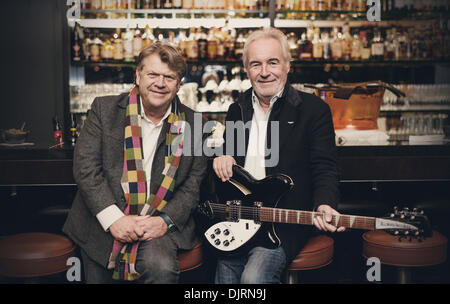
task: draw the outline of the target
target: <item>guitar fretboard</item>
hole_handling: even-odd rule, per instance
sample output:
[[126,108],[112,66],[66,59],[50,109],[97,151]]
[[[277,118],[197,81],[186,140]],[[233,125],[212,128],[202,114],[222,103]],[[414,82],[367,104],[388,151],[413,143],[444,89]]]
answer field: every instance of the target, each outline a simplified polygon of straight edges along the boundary
[[[216,204],[212,203],[211,206],[215,214],[222,217],[231,217],[237,219],[252,219],[256,221],[265,222],[288,223],[292,224],[313,225],[315,217],[321,217],[326,216],[320,212],[303,211],[299,210],[284,209],[264,207],[230,206],[222,204]],[[345,215],[339,214],[341,215],[333,215],[330,224],[337,227],[342,226],[348,228],[371,230],[375,230],[375,224],[376,218],[372,217]]]
[[[309,225],[314,225],[314,217],[323,217],[324,214],[320,212],[303,211],[283,209],[261,207],[260,212],[260,221],[265,222],[272,222],[285,223]],[[375,217],[369,217],[349,215],[341,215],[333,215],[330,224],[337,227],[342,226],[348,228],[371,230],[375,228]]]

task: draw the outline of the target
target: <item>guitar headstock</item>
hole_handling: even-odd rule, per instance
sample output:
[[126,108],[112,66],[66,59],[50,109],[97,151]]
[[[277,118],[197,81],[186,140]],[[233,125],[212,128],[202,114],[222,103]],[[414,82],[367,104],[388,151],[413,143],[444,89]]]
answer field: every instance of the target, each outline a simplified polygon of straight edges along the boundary
[[393,222],[402,223],[397,226],[384,230],[394,235],[399,236],[399,241],[403,238],[410,238],[408,239],[417,238],[420,240],[424,238],[428,237],[432,235],[432,231],[430,222],[425,214],[424,210],[416,208],[412,209],[412,210],[407,207],[401,209],[395,206],[392,213],[388,214],[390,216],[383,218],[388,221],[392,220]]

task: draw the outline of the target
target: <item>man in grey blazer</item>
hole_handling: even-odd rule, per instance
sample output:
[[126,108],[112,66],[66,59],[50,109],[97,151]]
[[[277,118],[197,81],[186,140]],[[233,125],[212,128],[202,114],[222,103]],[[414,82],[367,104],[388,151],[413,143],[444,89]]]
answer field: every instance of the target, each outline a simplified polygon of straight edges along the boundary
[[[130,97],[127,93],[117,96],[96,97],[75,148],[73,173],[78,186],[78,191],[63,230],[81,249],[86,283],[110,283],[118,281],[112,279],[113,270],[107,268],[111,254],[114,241],[130,245],[135,242],[140,241],[136,261],[136,270],[140,275],[136,282],[145,283],[178,283],[179,273],[177,255],[179,249],[192,249],[196,242],[193,214],[199,200],[200,185],[205,175],[207,166],[205,157],[194,152],[195,147],[202,144],[202,136],[186,136],[183,151],[175,177],[173,195],[161,212],[156,215],[126,215],[127,200],[121,185],[121,180],[124,169],[124,143],[127,105]],[[165,166],[166,146],[165,142],[169,127],[168,117],[175,104],[185,116],[185,122],[193,131],[195,122],[203,124],[202,120],[194,119],[194,112],[180,103],[176,95],[180,87],[181,80],[186,72],[186,63],[177,50],[167,44],[157,43],[143,50],[138,59],[136,73],[136,83],[139,90],[138,101],[141,107],[140,120],[142,135],[143,167],[146,173],[147,196],[159,188],[158,180]]]

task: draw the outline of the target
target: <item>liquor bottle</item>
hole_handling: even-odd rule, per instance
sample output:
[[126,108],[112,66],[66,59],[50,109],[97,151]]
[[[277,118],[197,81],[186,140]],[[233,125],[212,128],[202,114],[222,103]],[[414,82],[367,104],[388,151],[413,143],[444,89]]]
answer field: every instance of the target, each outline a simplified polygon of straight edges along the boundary
[[321,34],[321,38],[323,45],[323,59],[326,60],[330,60],[331,58],[331,47],[330,43],[329,34],[328,32],[322,32]]
[[215,35],[217,42],[216,59],[219,60],[223,60],[225,57],[225,47],[224,43],[225,37],[224,31],[222,29],[218,29],[215,31]]
[[62,147],[63,143],[62,129],[58,119],[56,115],[53,119],[53,137],[56,147]]
[[352,44],[351,59],[355,61],[359,61],[361,60],[362,52],[361,53],[362,45],[361,41],[356,33],[355,35],[354,33]]
[[347,24],[343,26],[342,49],[342,55],[344,60],[351,60],[351,56],[352,50],[353,39],[350,33],[350,28],[348,24]]
[[207,56],[208,60],[212,60],[216,59],[217,52],[217,48],[218,42],[215,35],[215,28],[211,28],[208,35],[207,42]]
[[90,49],[89,54],[90,52],[90,61],[97,62],[98,62],[101,60],[100,53],[102,42],[98,37],[99,33],[96,29],[96,31],[94,31],[94,38],[91,43],[89,49]]
[[136,28],[134,34],[133,43],[133,55],[136,61],[138,57],[140,52],[141,52],[143,45],[143,41],[140,29],[139,30],[138,25],[136,25]]
[[301,11],[305,11],[309,10],[309,0],[299,0],[299,10]]
[[361,60],[369,60],[371,56],[371,47],[370,49],[369,43],[367,39],[367,33],[366,31],[362,31],[360,32],[361,50]]
[[187,58],[187,38],[185,32],[185,30],[180,30],[178,37],[178,47],[180,52],[185,59]]
[[145,9],[153,9],[154,7],[154,5],[153,0],[142,0],[142,8]]
[[299,55],[298,51],[299,51],[298,47],[298,43],[297,38],[294,32],[292,32],[287,35],[287,38],[292,61],[297,59]]
[[388,29],[386,32],[386,39],[384,43],[384,48],[385,50],[384,55],[384,59],[385,61],[389,61],[393,60],[395,55],[394,36],[393,29]]
[[305,34],[307,33],[303,33],[302,32],[301,37],[299,44],[299,60],[304,61],[312,61],[312,55],[313,50],[312,43],[308,38],[309,35]]
[[174,0],[173,3],[173,8],[176,9],[181,9],[182,7],[182,0]]
[[187,59],[190,60],[196,61],[198,58],[198,45],[196,40],[195,39],[195,30],[192,26],[190,29],[190,33],[186,41],[186,51]]
[[102,60],[108,61],[113,59],[114,46],[112,45],[110,37],[107,35],[106,34],[104,42],[101,49],[101,56]]
[[231,31],[232,30],[228,29],[225,35],[224,45],[225,47],[225,60],[233,60],[234,58],[234,38],[231,33]]
[[374,36],[372,40],[371,49],[371,53],[372,59],[379,61],[384,59],[384,53],[385,51],[384,46],[384,42],[382,37],[381,32],[378,28],[375,28],[374,32]]
[[318,28],[317,27],[314,31],[314,37],[312,42],[313,46],[313,59],[316,61],[321,61],[323,58],[323,44],[321,39],[320,38],[320,29]]
[[320,11],[326,11],[328,9],[327,5],[327,1],[323,0],[318,0],[317,3],[317,10]]
[[318,1],[316,0],[310,0],[309,7],[310,5],[309,9],[312,11],[317,11],[318,9]]
[[166,0],[161,2],[163,2],[163,8],[166,9],[172,9],[173,7],[173,0]]
[[192,9],[194,4],[194,1],[192,0],[183,0],[182,3],[182,8],[185,9]]
[[207,38],[207,34],[202,31],[201,28],[198,28],[197,30],[198,44],[198,59],[202,61],[203,60],[207,60],[208,43]]
[[75,23],[73,40],[72,49],[72,60],[75,61],[80,61],[82,56],[82,48],[80,44],[79,33],[80,29],[78,25],[78,23]]
[[145,28],[145,31],[143,35],[142,36],[143,41],[142,42],[142,49],[143,49],[151,45],[155,42],[156,39],[153,33],[153,29],[149,27],[148,23]]
[[70,142],[72,147],[74,147],[76,143],[78,137],[77,124],[75,114],[71,113],[70,115],[71,119],[70,132]]
[[124,54],[124,61],[129,62],[133,61],[134,59],[133,46],[133,32],[129,29],[128,25],[125,32],[126,33],[122,33],[123,37],[122,38],[123,42]]
[[239,34],[236,40],[235,41],[235,48],[234,46],[235,57],[238,61],[239,60],[242,58],[244,45],[246,40],[243,34],[244,33],[239,33]]
[[119,28],[116,28],[116,31],[113,36],[114,41],[113,46],[114,44],[114,52],[113,59],[117,61],[122,61],[124,58],[124,46],[123,44],[121,32]]
[[343,49],[342,42],[342,35],[339,31],[337,27],[334,27],[333,30],[333,37],[331,41],[331,51],[332,59],[334,60],[338,60],[342,59],[343,54],[342,53]]

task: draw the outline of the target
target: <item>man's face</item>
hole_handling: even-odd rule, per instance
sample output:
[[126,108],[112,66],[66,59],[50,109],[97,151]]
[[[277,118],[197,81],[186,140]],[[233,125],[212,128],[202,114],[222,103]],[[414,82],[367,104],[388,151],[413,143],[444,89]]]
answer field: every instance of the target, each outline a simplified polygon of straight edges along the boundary
[[139,88],[139,92],[142,98],[143,104],[145,109],[149,109],[153,111],[163,110],[167,108],[177,93],[180,87],[180,82],[176,72],[170,69],[167,63],[162,62],[158,54],[152,54],[144,59],[142,62],[142,70],[136,69],[136,83]]
[[247,57],[248,61],[246,69],[253,88],[260,101],[267,103],[278,93],[284,88],[289,70],[289,62],[285,61],[280,43],[275,38],[262,38],[252,42],[248,47]]

